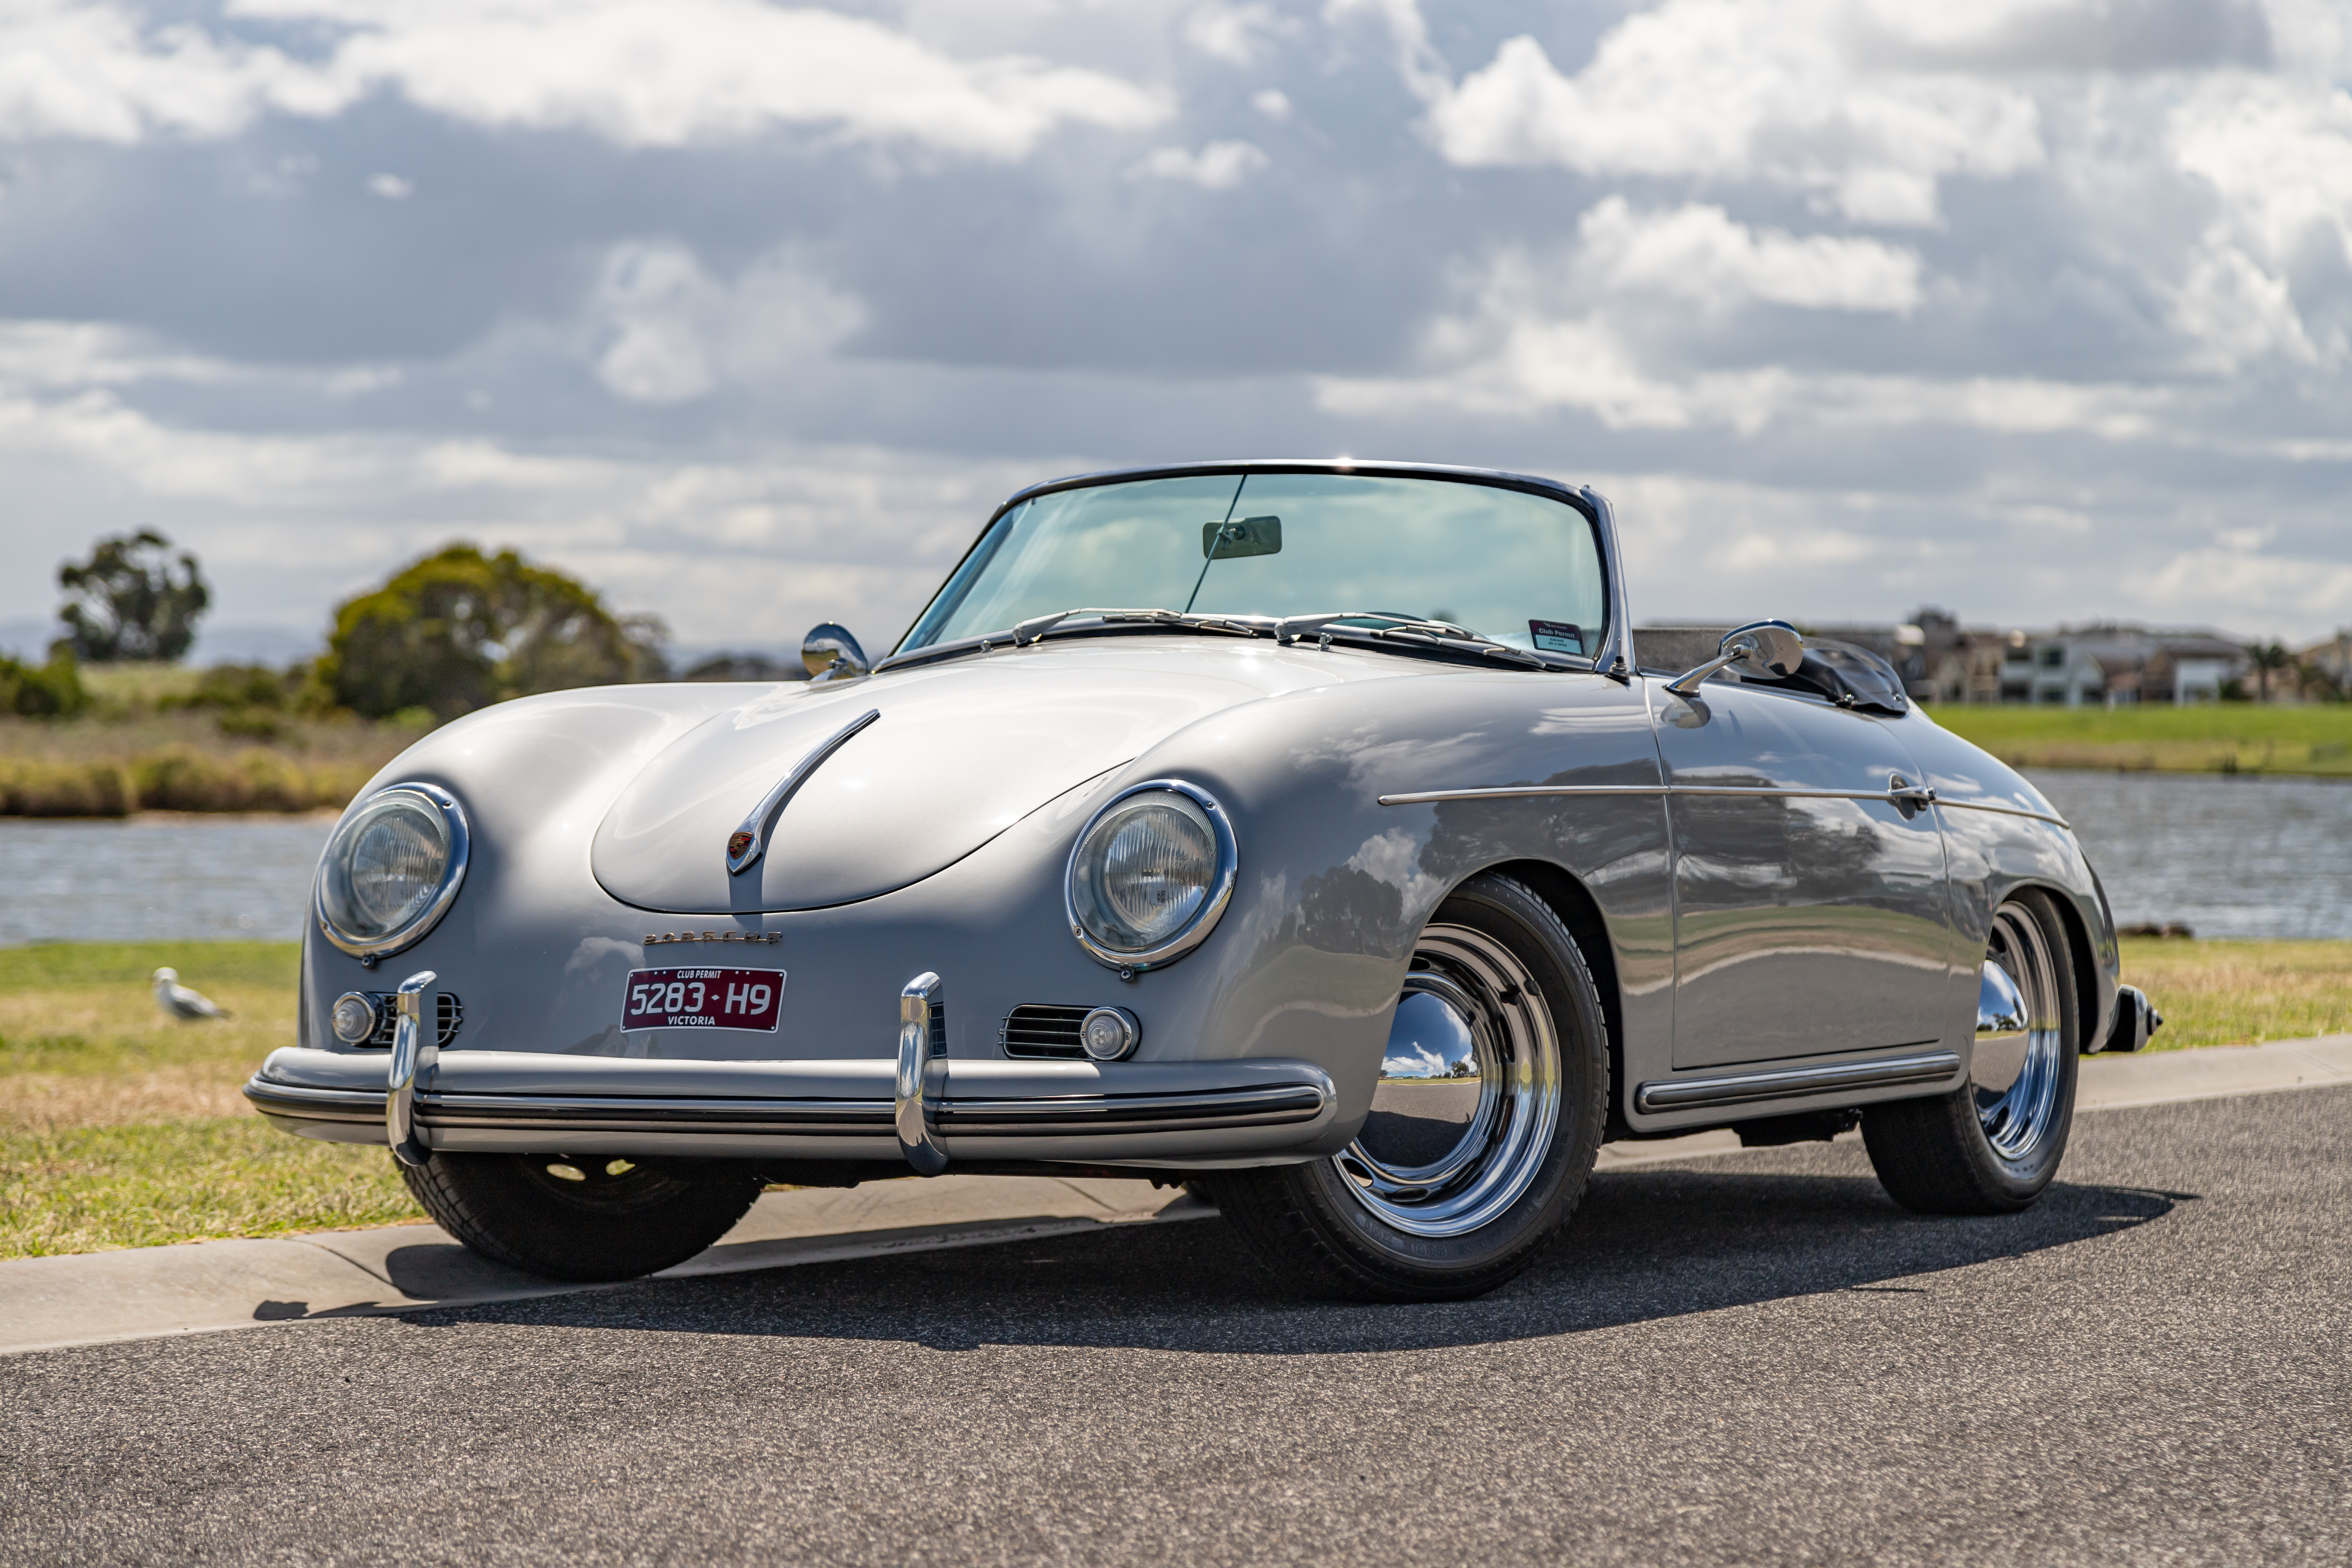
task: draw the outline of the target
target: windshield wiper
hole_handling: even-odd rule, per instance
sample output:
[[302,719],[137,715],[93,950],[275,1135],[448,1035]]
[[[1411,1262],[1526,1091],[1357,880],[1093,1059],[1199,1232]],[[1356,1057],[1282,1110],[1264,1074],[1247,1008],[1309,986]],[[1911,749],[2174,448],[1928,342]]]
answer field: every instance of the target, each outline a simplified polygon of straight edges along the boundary
[[[1307,635],[1327,636],[1335,626],[1373,640],[1375,645],[1401,641],[1408,644],[1475,654],[1533,668],[1573,668],[1565,663],[1557,664],[1537,653],[1509,645],[1452,623],[1378,611],[1354,611],[1286,617],[1274,624],[1277,641],[1294,642]],[[1379,626],[1360,627],[1344,624],[1369,621],[1384,623]]]
[[[1281,617],[1261,615],[1205,614],[1151,607],[1121,608],[1077,607],[1031,617],[1008,629],[894,655],[877,663],[877,669],[1011,647],[1033,647],[1049,634],[1084,635],[1090,631],[1133,626],[1160,626],[1181,630],[1220,632],[1249,637],[1270,636],[1286,646],[1308,637],[1328,639],[1336,630],[1359,645],[1401,652],[1431,651],[1490,658],[1526,668],[1557,670],[1588,668],[1580,661],[1537,653],[1503,643],[1452,623],[1387,612],[1356,611]],[[1375,621],[1379,626],[1345,625]],[[1089,623],[1071,627],[1072,620]]]
[[1160,608],[1073,608],[1027,619],[1013,627],[1009,636],[1015,646],[1034,646],[1045,633],[1064,622],[1079,617],[1097,617],[1105,625],[1160,624],[1192,629],[1228,630],[1255,637],[1276,625],[1271,617],[1250,616],[1241,616],[1180,612]]

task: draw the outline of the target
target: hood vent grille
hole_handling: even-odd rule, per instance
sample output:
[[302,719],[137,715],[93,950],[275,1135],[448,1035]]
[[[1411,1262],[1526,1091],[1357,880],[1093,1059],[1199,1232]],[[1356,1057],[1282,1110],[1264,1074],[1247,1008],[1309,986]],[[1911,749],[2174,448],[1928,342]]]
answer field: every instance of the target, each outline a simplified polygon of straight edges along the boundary
[[1080,1027],[1089,1007],[1051,1005],[1026,1005],[1014,1008],[1005,1019],[1000,1038],[1005,1056],[1015,1058],[1085,1059],[1086,1054],[1080,1041]]

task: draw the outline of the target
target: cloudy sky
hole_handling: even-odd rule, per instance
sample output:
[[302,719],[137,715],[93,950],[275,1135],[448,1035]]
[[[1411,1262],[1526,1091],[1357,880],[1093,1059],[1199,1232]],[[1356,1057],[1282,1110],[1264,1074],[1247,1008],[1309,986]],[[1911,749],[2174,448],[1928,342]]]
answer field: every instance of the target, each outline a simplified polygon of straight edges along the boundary
[[1203,457],[1348,453],[1511,467],[1596,484],[1619,503],[1638,616],[1899,617],[1924,602],[2010,625],[2113,616],[2314,637],[2352,619],[2352,5],[2343,0],[879,0],[819,8],[741,0],[0,0],[0,621],[29,634],[53,611],[53,567],[100,532],[152,524],[200,552],[216,585],[215,651],[299,649],[339,597],[450,537],[521,546],[670,621],[681,646],[788,647],[825,616],[887,645],[1002,495],[1029,480],[1090,468]]

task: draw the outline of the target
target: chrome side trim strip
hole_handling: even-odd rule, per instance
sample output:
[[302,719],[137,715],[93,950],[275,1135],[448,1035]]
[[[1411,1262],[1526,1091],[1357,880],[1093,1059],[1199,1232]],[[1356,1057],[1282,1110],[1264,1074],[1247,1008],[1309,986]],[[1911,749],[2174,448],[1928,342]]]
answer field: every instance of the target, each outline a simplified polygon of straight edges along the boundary
[[1381,805],[1400,805],[1445,801],[1553,796],[1601,795],[1662,796],[1671,793],[1665,785],[1527,785],[1458,789],[1391,794],[1377,797]]
[[726,857],[726,867],[730,875],[739,875],[761,858],[778,816],[793,794],[841,746],[880,717],[879,709],[872,709],[860,715],[808,752],[756,805],[730,837]]
[[1882,801],[1914,805],[1927,804],[2015,816],[2041,821],[2071,830],[2071,825],[2060,816],[2013,805],[1949,799],[1939,795],[1923,802],[1916,786],[1875,791],[1789,788],[1768,786],[1610,784],[1606,785],[1517,785],[1396,793],[1377,796],[1380,805],[1391,806],[1451,801],[1559,796],[1759,796],[1790,798],[1835,798]]
[[943,983],[938,973],[926,972],[906,984],[901,992],[901,1018],[894,1087],[894,1127],[901,1152],[919,1175],[937,1175],[946,1169],[949,1156],[938,1138],[939,1111],[947,1077]]
[[1958,800],[1938,795],[1935,802],[1937,805],[2018,816],[2046,823],[2071,831],[2071,824],[2061,816],[2023,807],[1994,803]]
[[1775,1070],[1703,1079],[1658,1080],[1641,1084],[1634,1094],[1635,1110],[1643,1113],[1744,1104],[1765,1100],[1803,1097],[1843,1089],[1861,1090],[1932,1082],[1951,1077],[1959,1070],[1960,1059],[1956,1052],[1937,1052],[1865,1062]]

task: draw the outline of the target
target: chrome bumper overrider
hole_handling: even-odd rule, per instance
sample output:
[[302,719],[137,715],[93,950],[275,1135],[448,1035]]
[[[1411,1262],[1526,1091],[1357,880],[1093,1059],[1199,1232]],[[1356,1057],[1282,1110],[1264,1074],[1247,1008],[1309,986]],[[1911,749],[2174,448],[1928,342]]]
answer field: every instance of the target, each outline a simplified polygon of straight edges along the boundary
[[[443,1051],[412,1087],[406,1124],[422,1145],[443,1151],[688,1155],[725,1158],[910,1161],[903,1142],[909,1130],[950,1159],[1161,1163],[1275,1154],[1315,1141],[1335,1116],[1336,1090],[1322,1069],[1302,1061],[1253,1060],[1165,1064],[928,1059],[916,1073],[917,1120],[903,1121],[898,1060],[735,1062],[571,1057],[467,1049]],[[257,1110],[289,1131],[327,1142],[386,1142],[387,1064],[383,1055],[289,1047],[275,1051],[244,1089]]]

